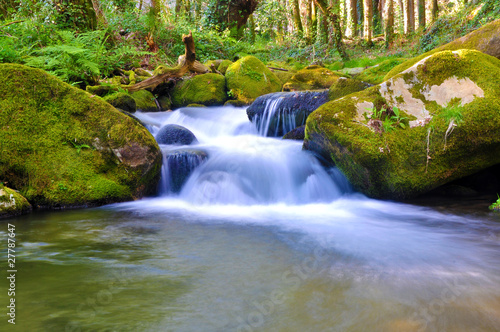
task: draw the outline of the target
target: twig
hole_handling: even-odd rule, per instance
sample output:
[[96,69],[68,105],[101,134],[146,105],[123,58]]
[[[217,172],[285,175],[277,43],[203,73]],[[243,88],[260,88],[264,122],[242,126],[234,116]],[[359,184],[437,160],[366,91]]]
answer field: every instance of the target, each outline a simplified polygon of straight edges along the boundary
[[269,69],[281,71],[290,71],[288,70],[283,68],[269,67],[268,66]]
[[427,155],[426,166],[425,173],[427,173],[429,161],[431,158],[429,154],[430,152],[430,137],[431,129],[433,128],[429,128],[427,134]]
[[448,136],[451,135],[452,132],[457,125],[454,123],[454,119],[451,119],[451,120],[448,127],[446,133],[445,131],[444,143],[443,152],[446,149],[447,139]]
[[24,22],[26,20],[16,20],[18,21],[14,21],[7,23],[6,23],[0,26],[0,28],[2,28],[13,24],[20,23]]

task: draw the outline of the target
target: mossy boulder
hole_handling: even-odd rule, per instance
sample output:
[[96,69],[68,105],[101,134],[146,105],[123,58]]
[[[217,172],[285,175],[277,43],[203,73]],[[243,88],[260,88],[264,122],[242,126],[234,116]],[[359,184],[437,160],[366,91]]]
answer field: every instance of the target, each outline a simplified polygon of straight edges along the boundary
[[251,103],[258,97],[265,94],[281,91],[282,83],[260,60],[253,56],[245,56],[228,67],[225,75],[229,92],[234,98],[247,104]]
[[301,91],[306,90],[327,89],[338,80],[339,77],[340,76],[328,69],[317,65],[313,65],[301,70],[294,74],[288,82],[283,85],[283,91]]
[[386,74],[395,67],[400,64],[406,61],[406,58],[395,58],[393,59],[388,59],[383,61],[376,65],[366,69],[361,72],[360,74],[356,75],[356,79],[361,81],[366,82],[373,84],[379,84],[383,82]]
[[10,189],[0,184],[0,219],[7,218],[23,214],[30,212],[32,208],[27,199],[14,190]]
[[219,65],[217,68],[217,69],[221,74],[225,75],[226,72],[228,67],[232,64],[233,64],[233,62],[229,60],[223,60]]
[[171,94],[172,106],[175,108],[186,106],[189,104],[202,104],[207,106],[218,105],[223,105],[227,98],[226,89],[226,81],[223,75],[210,73],[195,76],[179,83],[175,86]]
[[137,121],[123,114],[100,98],[94,97],[87,92],[77,89],[40,70],[16,64],[1,64],[0,71],[3,81],[0,87],[0,146],[0,178],[8,182],[10,187],[17,189],[33,205],[50,207],[95,205],[134,199],[155,192],[161,168],[161,152],[152,135]]
[[296,71],[287,71],[273,70],[272,72],[277,76],[280,81],[284,84],[291,80],[292,78],[296,73]]
[[500,59],[500,19],[499,19],[485,25],[482,27],[460,38],[417,57],[411,59],[395,67],[384,76],[384,81],[389,79],[409,68],[418,62],[427,57],[438,52],[449,50],[470,49],[477,50]]
[[101,85],[89,86],[91,85],[86,86],[86,91],[94,95],[96,95],[102,97],[106,96],[106,95],[118,92],[118,86],[114,86],[107,84],[105,85]]
[[352,93],[364,90],[372,85],[355,79],[341,77],[329,88],[328,96],[329,100],[334,100],[345,96]]
[[135,99],[130,96],[129,94],[121,92],[120,92],[105,96],[103,99],[110,104],[116,108],[123,110],[130,113],[134,113],[136,110],[136,103]]
[[136,105],[136,109],[145,112],[155,112],[160,111],[156,102],[155,95],[154,97],[153,93],[147,90],[138,90],[140,91],[133,92],[129,95],[135,100]]
[[472,50],[438,52],[384,83],[325,104],[310,115],[307,121],[304,147],[338,166],[357,189],[374,198],[405,199],[424,193],[444,184],[475,173],[500,162],[500,59]]

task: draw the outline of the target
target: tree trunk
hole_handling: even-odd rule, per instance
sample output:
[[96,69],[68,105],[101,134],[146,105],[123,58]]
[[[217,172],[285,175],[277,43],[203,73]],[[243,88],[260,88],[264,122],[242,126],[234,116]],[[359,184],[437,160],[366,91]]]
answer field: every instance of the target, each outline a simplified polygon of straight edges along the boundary
[[292,0],[293,12],[294,24],[299,37],[302,37],[303,35],[303,27],[301,19],[300,11],[300,7],[299,0]]
[[345,49],[345,46],[342,40],[342,31],[340,28],[340,23],[338,19],[338,15],[330,10],[325,0],[313,0],[317,4],[321,11],[332,25],[334,36],[335,34],[336,46],[335,44],[336,49],[344,61],[348,61],[349,57]]
[[432,16],[432,20],[433,22],[437,20],[438,16],[439,9],[438,4],[438,0],[432,0],[432,10],[431,8]]
[[97,28],[97,16],[93,5],[92,0],[75,0],[71,1],[67,0],[55,0],[54,4],[57,10],[57,14],[55,20],[60,27],[68,29],[85,30],[93,30]]
[[154,76],[132,86],[125,87],[128,91],[132,92],[144,89],[154,89],[160,84],[171,78],[178,78],[190,71],[197,73],[204,73],[208,72],[208,69],[196,60],[195,46],[191,31],[188,35],[183,35],[182,39],[185,46],[185,53],[181,62],[177,67],[171,68],[163,74]]
[[253,43],[255,43],[256,38],[255,27],[255,22],[253,14],[249,16],[249,23],[250,37],[250,41]]
[[404,29],[406,34],[408,34],[413,33],[414,29],[414,0],[405,0],[404,7],[405,5],[404,16]]
[[425,0],[418,0],[418,14],[419,28],[424,29],[425,29],[426,23],[425,3]]
[[368,45],[370,46],[372,45],[373,29],[373,7],[372,0],[364,0],[364,38]]
[[391,43],[392,43],[394,35],[394,0],[386,0],[385,5],[385,22],[384,26],[385,38],[385,48],[389,48]]
[[323,12],[319,11],[317,15],[317,24],[316,39],[316,43],[322,45],[327,43],[328,41],[328,27],[327,20]]
[[349,37],[353,37],[357,36],[358,32],[358,23],[357,0],[345,0],[347,7],[346,32],[346,36]]
[[312,7],[313,5],[312,0],[306,0],[306,40],[307,44],[313,43],[312,42],[312,38],[313,32],[312,34],[313,29],[312,22]]

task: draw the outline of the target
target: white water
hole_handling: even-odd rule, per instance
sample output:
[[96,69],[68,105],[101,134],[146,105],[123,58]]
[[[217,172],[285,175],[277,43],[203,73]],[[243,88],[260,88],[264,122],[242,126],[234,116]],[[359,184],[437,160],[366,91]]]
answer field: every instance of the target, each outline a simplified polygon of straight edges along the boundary
[[[500,330],[500,215],[486,212],[476,215],[453,212],[444,213],[430,208],[371,199],[350,190],[343,177],[334,170],[329,174],[296,142],[260,137],[242,108],[202,108],[163,113],[136,114],[154,131],[166,123],[180,124],[193,131],[201,143],[191,147],[207,150],[210,158],[194,172],[179,195],[168,195],[93,209],[31,214],[8,222],[16,224],[16,256],[20,265],[16,305],[19,309],[17,327],[22,331],[190,331],[224,332],[253,331],[276,332],[330,331],[341,332],[377,331],[392,332],[417,331],[475,332]],[[7,238],[7,228],[2,228],[0,236]],[[184,147],[162,146],[165,151]]]
[[[301,150],[301,143],[259,136],[258,131],[248,120],[244,108],[188,108],[169,113],[137,113],[138,118],[150,125],[153,132],[163,125],[173,123],[188,127],[201,142],[195,146],[209,152],[209,159],[194,171],[178,196],[167,196],[116,205],[112,209],[135,213],[144,218],[159,218],[163,216],[208,225],[231,225],[269,228],[277,233],[299,234],[297,242],[291,242],[292,235],[283,236],[283,240],[293,251],[311,255],[314,266],[321,266],[320,285],[343,289],[349,294],[345,303],[336,307],[316,303],[312,308],[295,301],[285,315],[292,315],[296,307],[306,311],[341,308],[346,311],[343,319],[322,317],[320,321],[335,325],[335,331],[342,331],[344,326],[353,331],[365,330],[367,325],[356,328],[357,320],[369,325],[376,321],[379,330],[387,321],[391,324],[383,330],[426,331],[429,326],[438,331],[456,331],[463,323],[470,327],[482,322],[479,331],[500,331],[500,266],[498,257],[500,226],[480,218],[442,213],[431,209],[406,204],[374,200],[352,191],[343,176],[335,169],[327,171],[309,154]],[[326,293],[322,286],[308,286],[308,279],[317,280],[315,274],[302,282],[299,289],[310,287],[312,292]],[[436,303],[440,305],[430,319],[420,312]],[[326,261],[313,255],[317,247],[326,252]],[[276,323],[275,327],[299,331],[292,325]],[[308,323],[298,316],[296,320],[307,330]],[[200,290],[201,294],[211,294],[212,290]],[[284,316],[284,322],[295,321],[288,316]],[[451,293],[444,299],[443,290]],[[204,306],[196,310],[207,311]],[[249,293],[249,303],[254,299]],[[240,325],[240,330],[245,330],[245,325]],[[394,317],[389,317],[392,310]]]

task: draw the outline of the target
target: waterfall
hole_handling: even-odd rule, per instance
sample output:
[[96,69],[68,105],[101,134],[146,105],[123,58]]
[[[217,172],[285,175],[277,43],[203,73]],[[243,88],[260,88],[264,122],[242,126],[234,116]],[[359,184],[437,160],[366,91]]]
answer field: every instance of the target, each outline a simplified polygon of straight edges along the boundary
[[261,136],[276,137],[282,136],[299,126],[304,125],[308,116],[316,109],[323,104],[328,101],[328,90],[323,91],[282,92],[268,94],[258,97],[246,111],[251,122],[255,123],[259,133]]
[[[334,169],[326,170],[309,152],[303,151],[301,142],[273,138],[260,135],[255,125],[249,122],[244,108],[224,107],[212,107],[210,108],[184,108],[173,112],[151,113],[136,113],[138,118],[154,127],[153,132],[157,132],[159,127],[169,124],[176,124],[188,128],[198,138],[199,144],[186,146],[175,146],[161,145],[164,156],[164,165],[162,171],[161,194],[176,197],[190,203],[201,204],[226,204],[247,205],[278,204],[297,205],[322,202],[330,202],[352,191],[344,175]],[[280,104],[279,98],[269,99],[269,108]],[[294,125],[290,119],[290,128]]]

